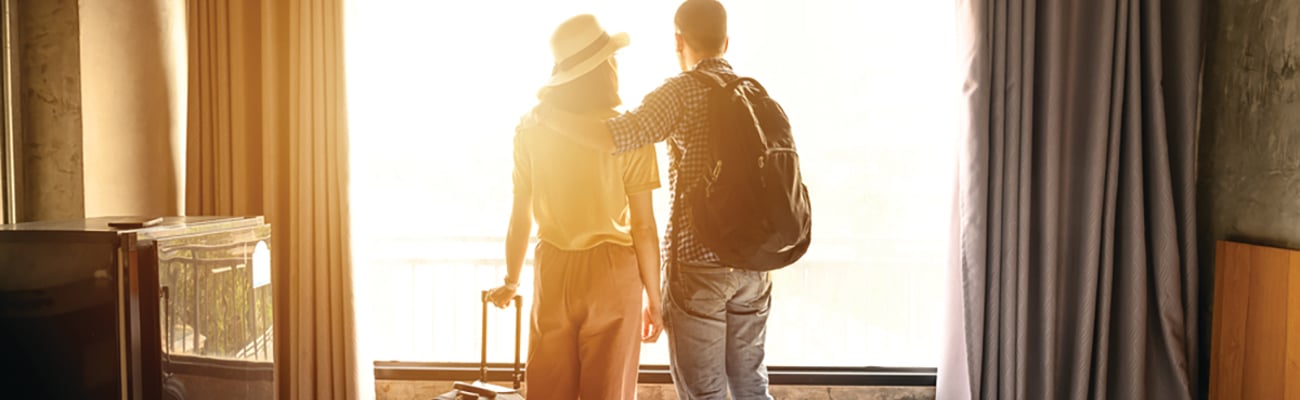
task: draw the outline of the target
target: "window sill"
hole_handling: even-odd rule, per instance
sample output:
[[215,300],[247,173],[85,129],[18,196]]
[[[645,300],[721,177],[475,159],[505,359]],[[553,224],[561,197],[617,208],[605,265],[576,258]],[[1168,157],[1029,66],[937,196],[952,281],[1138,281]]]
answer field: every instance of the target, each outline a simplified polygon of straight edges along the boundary
[[[770,383],[776,385],[857,386],[929,387],[936,385],[936,368],[840,367],[791,367],[773,366],[768,368]],[[375,380],[448,381],[470,381],[479,378],[479,365],[475,363],[442,363],[420,362],[376,361],[374,365]],[[638,381],[644,384],[665,384],[672,382],[666,365],[642,365]],[[511,382],[511,370],[510,364],[489,364],[488,380],[494,382]]]

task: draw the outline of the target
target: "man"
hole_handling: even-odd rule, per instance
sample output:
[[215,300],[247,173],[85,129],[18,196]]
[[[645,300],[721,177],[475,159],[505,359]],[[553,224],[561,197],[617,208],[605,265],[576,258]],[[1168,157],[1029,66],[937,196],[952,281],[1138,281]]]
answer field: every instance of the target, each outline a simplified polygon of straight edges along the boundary
[[670,346],[672,373],[679,397],[685,399],[725,399],[729,387],[732,399],[770,399],[764,356],[765,333],[770,306],[771,281],[768,273],[734,269],[719,263],[717,256],[698,241],[689,215],[682,208],[681,196],[694,189],[710,166],[706,165],[709,87],[685,73],[693,69],[711,72],[729,80],[737,76],[723,57],[728,47],[725,8],[716,0],[686,0],[678,9],[675,16],[677,55],[683,74],[667,79],[662,85],[647,95],[638,108],[608,120],[597,120],[543,105],[535,110],[536,122],[553,128],[564,136],[589,147],[619,154],[661,141],[667,141],[670,151],[670,214],[663,252],[668,265],[664,293],[664,318]]

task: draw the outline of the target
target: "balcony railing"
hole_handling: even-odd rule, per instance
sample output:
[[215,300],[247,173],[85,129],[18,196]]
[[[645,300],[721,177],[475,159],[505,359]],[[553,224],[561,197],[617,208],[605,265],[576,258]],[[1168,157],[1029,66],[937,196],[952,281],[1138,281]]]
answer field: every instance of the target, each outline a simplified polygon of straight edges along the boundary
[[[767,336],[768,365],[807,367],[930,367],[938,363],[939,298],[922,283],[942,280],[940,268],[923,268],[921,264],[933,261],[921,257],[873,258],[858,262],[811,257],[774,274],[773,305]],[[358,321],[368,331],[366,344],[377,361],[454,363],[473,362],[479,360],[479,291],[499,284],[505,273],[502,238],[416,239],[361,243],[355,247],[357,279],[364,292],[359,294]],[[513,359],[513,312],[489,313],[489,361],[504,364]],[[643,346],[641,359],[644,365],[668,364],[666,340],[657,343]],[[525,312],[531,306],[532,271],[530,258],[524,267],[520,292],[525,298]],[[917,254],[920,249],[893,249],[897,253]],[[828,248],[822,254],[836,254]],[[527,352],[527,337],[522,351]]]
[[210,238],[190,240],[182,239],[159,242],[159,268],[161,324],[164,354],[168,356],[184,355],[248,361],[268,361],[274,359],[272,298],[271,285],[259,285],[254,270],[270,266],[255,266],[255,253],[259,238],[249,237],[223,241]]

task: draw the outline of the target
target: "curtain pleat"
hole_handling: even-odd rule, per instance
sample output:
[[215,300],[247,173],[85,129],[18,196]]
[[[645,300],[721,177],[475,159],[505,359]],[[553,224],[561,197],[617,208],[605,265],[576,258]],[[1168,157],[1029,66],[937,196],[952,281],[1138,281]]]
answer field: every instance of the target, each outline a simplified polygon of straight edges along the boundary
[[286,0],[267,2],[244,0],[189,0],[190,109],[186,212],[190,215],[264,215],[271,224],[276,326],[276,382],[278,399],[350,399],[358,396],[348,210],[348,141],[344,84],[341,0]]

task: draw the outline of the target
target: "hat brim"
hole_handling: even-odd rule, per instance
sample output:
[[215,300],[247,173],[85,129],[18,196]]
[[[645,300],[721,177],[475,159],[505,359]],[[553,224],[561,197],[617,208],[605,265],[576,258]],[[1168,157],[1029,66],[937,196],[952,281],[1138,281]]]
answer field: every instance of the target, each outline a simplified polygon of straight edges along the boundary
[[561,85],[569,82],[593,70],[611,57],[614,53],[630,44],[630,38],[627,33],[622,32],[611,35],[608,43],[591,57],[569,69],[553,75],[543,87],[551,87]]

